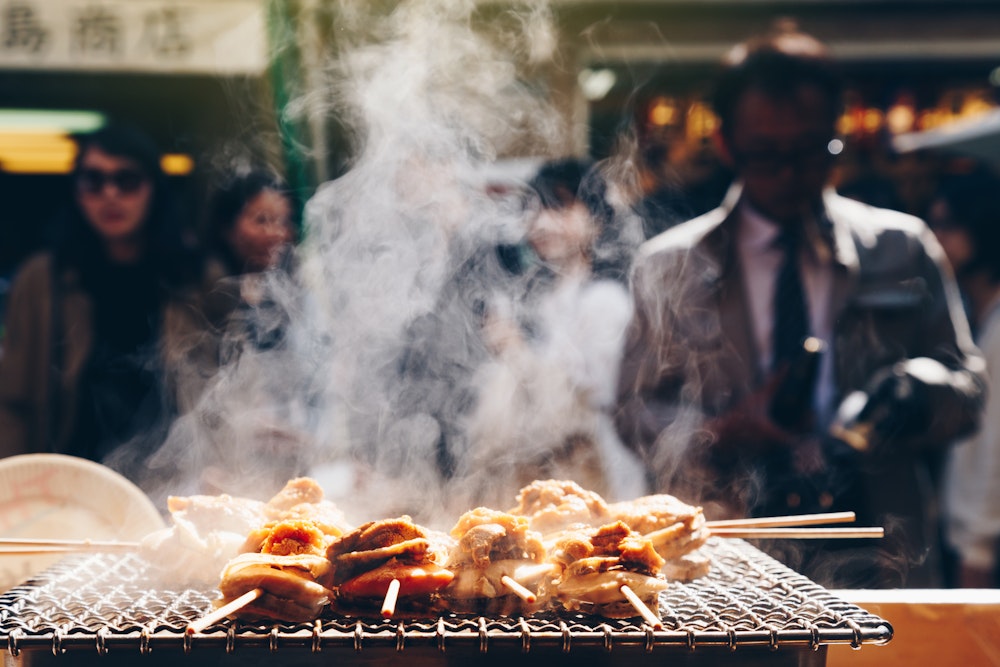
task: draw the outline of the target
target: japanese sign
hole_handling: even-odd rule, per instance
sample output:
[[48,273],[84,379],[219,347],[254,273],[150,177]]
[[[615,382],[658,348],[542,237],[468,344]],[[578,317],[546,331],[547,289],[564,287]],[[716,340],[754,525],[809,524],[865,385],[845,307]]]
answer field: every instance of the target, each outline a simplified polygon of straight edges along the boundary
[[141,71],[234,74],[261,72],[266,65],[266,43],[264,17],[264,0],[0,0],[0,68]]

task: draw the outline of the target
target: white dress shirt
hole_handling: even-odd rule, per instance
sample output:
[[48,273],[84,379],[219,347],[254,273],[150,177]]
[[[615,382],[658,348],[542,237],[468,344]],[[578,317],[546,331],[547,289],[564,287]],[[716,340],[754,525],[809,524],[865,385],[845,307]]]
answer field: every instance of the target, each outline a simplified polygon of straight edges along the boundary
[[991,570],[996,567],[998,542],[1000,538],[1000,385],[995,381],[1000,374],[1000,299],[996,299],[983,323],[977,342],[984,355],[991,378],[979,432],[950,449],[944,487],[944,498],[947,540],[960,556],[964,564],[981,569]]
[[[770,220],[744,201],[740,206],[737,245],[744,287],[756,345],[759,369],[765,377],[770,371],[773,357],[774,297],[776,282],[784,256],[783,250],[776,242],[781,230],[779,224]],[[822,357],[814,405],[820,425],[826,425],[832,412],[833,386],[831,354],[831,343],[833,328],[831,301],[833,282],[833,268],[830,260],[821,260],[821,254],[803,244],[800,250],[800,272],[804,285],[804,292],[809,312],[810,334],[824,342],[826,351]]]

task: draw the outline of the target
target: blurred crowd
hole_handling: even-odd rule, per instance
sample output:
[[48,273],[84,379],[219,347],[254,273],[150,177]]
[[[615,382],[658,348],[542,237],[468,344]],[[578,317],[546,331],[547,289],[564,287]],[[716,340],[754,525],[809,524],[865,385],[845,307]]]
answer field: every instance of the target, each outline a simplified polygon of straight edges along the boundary
[[[442,487],[462,479],[462,503],[503,503],[532,478],[568,478],[617,500],[663,491],[703,505],[711,519],[853,510],[863,524],[885,526],[886,539],[765,548],[822,583],[843,586],[997,586],[1000,545],[1000,399],[989,390],[990,371],[1000,366],[1000,179],[988,167],[961,160],[942,165],[923,156],[896,156],[898,170],[921,168],[925,185],[908,188],[857,168],[848,153],[838,167],[833,147],[843,91],[834,63],[818,41],[787,26],[736,46],[724,62],[712,102],[720,121],[716,148],[677,173],[654,147],[640,153],[626,179],[620,161],[565,158],[542,162],[527,181],[488,193],[516,206],[516,232],[481,243],[442,272],[435,308],[408,321],[399,355],[373,371],[371,381],[399,387],[419,378],[419,392],[395,397],[387,407],[434,443],[430,462]],[[22,264],[8,292],[0,368],[0,456],[54,451],[105,462],[154,494],[158,480],[174,479],[164,452],[184,428],[184,448],[222,436],[254,439],[244,455],[267,458],[276,483],[327,462],[296,454],[305,443],[288,398],[252,379],[263,355],[278,352],[281,368],[309,378],[293,388],[302,404],[324,408],[318,375],[335,374],[295,348],[296,315],[309,308],[300,241],[310,211],[275,170],[262,166],[236,170],[218,183],[201,213],[180,210],[161,169],[158,149],[140,129],[114,123],[78,139],[71,206],[60,219],[54,242]],[[200,491],[229,491],[242,472],[231,448],[219,448],[214,458],[198,453]],[[380,441],[393,438],[381,414],[357,412],[342,424],[346,433],[362,433],[359,460],[373,464]],[[225,386],[252,407],[284,401],[266,420],[220,425],[220,409],[209,409]],[[425,256],[458,257],[469,241],[452,232]],[[200,237],[190,234],[192,216],[205,219]]]

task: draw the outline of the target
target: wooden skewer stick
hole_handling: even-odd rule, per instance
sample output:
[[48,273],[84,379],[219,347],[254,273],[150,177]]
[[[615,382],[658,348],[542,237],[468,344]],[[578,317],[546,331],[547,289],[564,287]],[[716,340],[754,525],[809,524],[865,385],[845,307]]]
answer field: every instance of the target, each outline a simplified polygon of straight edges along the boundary
[[712,535],[721,537],[740,538],[802,539],[855,538],[884,538],[884,529],[880,527],[873,528],[715,528],[711,530]]
[[507,575],[503,575],[501,578],[501,583],[509,589],[512,593],[516,595],[528,604],[534,604],[537,600],[537,595],[515,580]]
[[94,540],[87,539],[83,540],[53,539],[43,538],[0,538],[0,548],[7,547],[57,548],[67,551],[130,551],[137,550],[141,545],[137,542],[129,542]]
[[856,520],[855,512],[837,512],[833,513],[827,513],[796,515],[742,519],[710,521],[705,525],[713,530],[717,528],[768,527],[783,527],[838,523],[850,523]]
[[391,618],[394,614],[400,588],[400,580],[393,578],[390,583],[381,609],[381,614],[383,618]]
[[241,609],[256,600],[264,594],[264,590],[258,587],[251,590],[219,608],[211,612],[203,617],[188,624],[186,631],[189,634],[199,633],[213,624],[222,620],[231,614]]
[[6,547],[0,546],[0,556],[9,555],[36,555],[77,553],[98,551],[102,552],[115,551],[120,550],[111,550],[104,548],[92,549],[88,549],[76,547],[48,547],[44,546],[36,547]]
[[655,629],[663,629],[663,622],[657,616],[639,597],[626,583],[620,586],[621,592],[639,613],[647,623]]

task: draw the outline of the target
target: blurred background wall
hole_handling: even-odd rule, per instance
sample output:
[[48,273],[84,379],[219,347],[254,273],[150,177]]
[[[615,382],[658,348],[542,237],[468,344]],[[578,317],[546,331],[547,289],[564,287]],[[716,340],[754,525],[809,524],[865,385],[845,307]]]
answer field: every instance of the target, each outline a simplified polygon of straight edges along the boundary
[[[8,278],[25,255],[44,242],[47,227],[70,191],[65,178],[73,157],[67,135],[113,117],[128,120],[151,132],[161,146],[177,187],[197,212],[213,179],[236,161],[265,160],[279,167],[305,196],[320,182],[341,174],[350,162],[350,138],[324,101],[324,62],[338,47],[338,13],[351,4],[319,0],[0,0],[0,273]],[[896,154],[889,147],[893,136],[937,127],[989,113],[997,105],[1000,88],[1000,3],[986,0],[636,0],[630,1],[550,0],[560,55],[554,62],[524,72],[524,79],[558,108],[566,121],[561,153],[605,157],[627,142],[638,158],[646,189],[672,183],[694,189],[709,202],[726,182],[709,140],[716,123],[706,104],[707,86],[719,58],[730,45],[786,16],[828,43],[841,61],[849,82],[848,106],[840,124],[843,142],[838,179],[844,188],[873,201],[920,214],[940,162],[922,153]],[[480,0],[478,9],[485,17],[506,11],[509,3]],[[528,146],[504,158],[532,157]],[[377,2],[390,12],[395,2]]]

